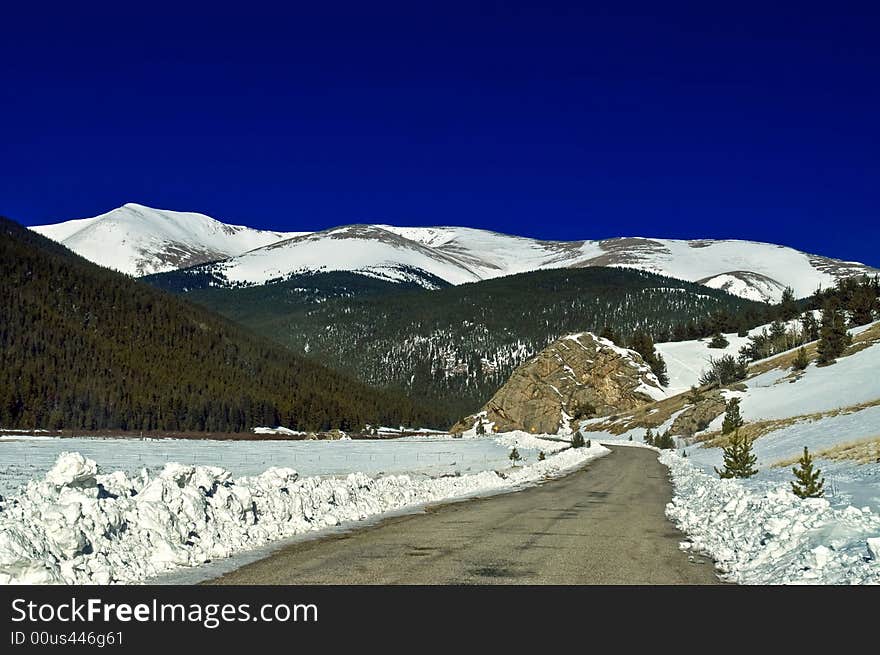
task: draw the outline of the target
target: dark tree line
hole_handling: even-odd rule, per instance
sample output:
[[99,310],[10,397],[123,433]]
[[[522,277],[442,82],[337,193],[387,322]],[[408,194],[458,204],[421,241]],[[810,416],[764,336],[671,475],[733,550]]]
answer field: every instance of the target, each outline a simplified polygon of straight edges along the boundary
[[46,428],[193,431],[246,431],[257,425],[281,425],[296,429],[357,429],[367,424],[443,426],[441,414],[400,395],[376,390],[294,354],[200,308],[120,274],[95,266],[64,248],[4,218],[0,223],[0,426],[12,428]]
[[702,321],[721,310],[731,315],[764,309],[763,305],[696,284],[640,271],[599,267],[540,271],[431,291],[398,287],[350,273],[313,274],[248,289],[198,289],[184,295],[295,351],[352,374],[372,385],[404,392],[414,398],[428,398],[451,422],[476,410],[506,381],[514,369],[559,337],[572,332],[597,331],[608,325],[618,343],[637,347],[661,379],[664,374],[662,360],[653,353],[657,333],[669,333],[684,318]]

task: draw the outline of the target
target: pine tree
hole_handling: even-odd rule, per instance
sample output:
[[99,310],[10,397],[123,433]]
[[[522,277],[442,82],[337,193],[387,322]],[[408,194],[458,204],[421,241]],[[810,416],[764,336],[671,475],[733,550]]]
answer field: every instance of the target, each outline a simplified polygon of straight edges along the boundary
[[783,292],[781,301],[778,307],[780,319],[784,321],[789,321],[797,317],[799,311],[794,292],[791,287],[786,287]]
[[654,439],[654,445],[661,449],[670,449],[670,450],[675,448],[675,441],[669,430],[666,430],[663,434],[658,433]]
[[801,318],[802,336],[805,342],[816,341],[819,337],[819,325],[812,311],[807,311]]
[[661,354],[656,351],[652,337],[648,333],[643,330],[638,330],[633,335],[630,341],[630,348],[638,353],[650,368],[662,386],[668,386],[669,382],[667,366]]
[[851,312],[851,321],[853,326],[858,326],[868,324],[874,320],[873,314],[876,296],[869,280],[866,277],[852,292],[848,305]]
[[546,458],[544,451],[539,451],[538,457],[538,461],[544,461]]
[[609,326],[605,325],[599,335],[601,339],[602,338],[606,339],[610,341],[616,345],[619,345],[621,342],[619,335]]
[[580,448],[584,446],[584,439],[583,435],[579,432],[575,432],[571,438],[571,448]]
[[723,449],[723,469],[714,468],[721,479],[738,478],[746,478],[751,477],[757,473],[756,464],[757,458],[752,451],[752,441],[746,437],[740,437],[738,430],[730,438],[729,445]]
[[716,332],[713,336],[708,346],[709,348],[718,349],[723,349],[729,347],[729,342],[722,333]]
[[654,436],[652,430],[649,428],[646,432],[644,438],[644,442],[648,445],[653,446],[654,444]]
[[667,367],[664,359],[660,353],[656,351],[655,360],[651,366],[653,372],[662,386],[669,386],[669,379]]
[[798,462],[798,466],[791,468],[796,480],[791,482],[792,492],[801,498],[817,498],[824,496],[824,478],[820,478],[821,472],[819,469],[813,470],[813,460],[806,446],[805,445],[803,455]]
[[798,349],[796,357],[792,365],[792,370],[797,371],[803,371],[808,367],[810,360],[806,350],[803,346]]
[[515,467],[522,458],[516,447],[513,447],[509,455],[509,458]]
[[823,310],[819,341],[817,347],[818,357],[816,362],[820,365],[829,365],[835,363],[836,359],[841,356],[851,342],[851,337],[847,331],[845,317],[837,304],[833,302],[828,302]]
[[726,411],[722,426],[722,434],[728,434],[737,430],[744,425],[744,421],[741,416],[740,407],[740,398],[730,398],[726,405]]

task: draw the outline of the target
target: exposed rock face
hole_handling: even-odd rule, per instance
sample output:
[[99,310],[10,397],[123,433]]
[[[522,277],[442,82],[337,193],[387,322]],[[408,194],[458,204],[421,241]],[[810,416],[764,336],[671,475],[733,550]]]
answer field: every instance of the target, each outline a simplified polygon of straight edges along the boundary
[[[665,394],[656,378],[638,354],[615,345],[590,333],[582,333],[561,338],[514,371],[511,377],[483,408],[482,420],[501,432],[516,429],[537,433],[555,433],[569,430],[569,417],[586,418],[612,415],[663,398]],[[472,416],[460,421],[451,431],[456,432],[471,430],[480,417]]]
[[726,410],[726,402],[720,390],[715,390],[705,394],[701,400],[687,408],[675,418],[670,429],[670,433],[677,436],[692,437],[696,432],[706,429],[711,422]]

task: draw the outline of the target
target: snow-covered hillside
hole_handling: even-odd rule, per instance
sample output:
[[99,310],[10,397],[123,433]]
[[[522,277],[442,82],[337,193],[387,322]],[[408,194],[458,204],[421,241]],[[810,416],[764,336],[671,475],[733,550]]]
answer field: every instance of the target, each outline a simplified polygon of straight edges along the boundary
[[177,269],[219,259],[225,259],[297,234],[258,230],[243,226],[225,224],[203,214],[160,210],[130,203],[97,217],[73,220],[53,225],[33,226],[33,230],[64,245],[78,254],[96,263],[126,273],[137,276]]
[[695,282],[755,300],[777,301],[787,285],[799,296],[810,295],[818,286],[829,287],[838,279],[876,270],[861,264],[807,254],[784,246],[737,240],[680,240],[633,237],[578,241],[546,241],[463,227],[399,227],[388,225],[352,225],[310,233],[275,233],[224,224],[202,215],[162,211],[130,204],[101,216],[32,228],[97,263],[137,275],[169,270],[226,258],[219,270],[231,283],[256,285],[293,274],[314,271],[352,271],[394,281],[412,281],[431,288],[438,278],[452,285],[543,269],[595,266],[632,267]]
[[293,274],[320,271],[353,271],[396,282],[411,281],[429,287],[433,286],[431,278],[436,277],[452,284],[471,282],[481,279],[478,273],[453,257],[375,226],[342,227],[287,239],[244,254],[213,266],[212,270],[232,283],[245,284],[261,284]]
[[[791,371],[791,352],[760,361],[744,384],[721,391],[725,399],[739,398],[744,425],[741,429],[752,441],[758,474],[745,480],[720,480],[714,468],[722,466],[722,413],[689,438],[677,438],[677,451],[665,451],[660,460],[669,466],[676,493],[666,513],[690,537],[682,548],[713,557],[727,580],[743,583],[877,583],[880,579],[880,377],[880,322],[852,329],[853,349],[831,366],[819,367],[812,361],[803,372]],[[730,344],[725,350],[708,350],[704,340],[658,345],[668,364],[673,385],[680,389],[693,382],[710,354],[735,353],[746,339],[726,334]],[[806,447],[810,450],[825,480],[824,498],[802,500],[791,492],[792,466]],[[621,433],[611,432],[599,420],[585,422],[586,435],[603,443],[640,444],[646,427],[633,425]],[[658,432],[669,429],[690,404],[668,408]],[[659,406],[651,411],[659,416],[664,410]]]

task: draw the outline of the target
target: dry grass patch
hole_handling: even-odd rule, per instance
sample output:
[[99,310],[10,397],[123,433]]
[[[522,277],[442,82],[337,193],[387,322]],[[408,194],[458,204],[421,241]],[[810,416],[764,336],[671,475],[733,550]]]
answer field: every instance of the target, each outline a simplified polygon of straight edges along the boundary
[[[765,435],[775,431],[795,424],[803,420],[815,420],[805,416],[759,421],[747,423],[738,429],[739,434],[753,441]],[[695,441],[705,448],[724,447],[728,446],[733,433],[723,434],[719,431],[699,434]]]
[[[791,370],[797,355],[798,348],[756,363],[751,365],[749,369],[749,377],[753,377],[775,369]],[[873,345],[880,343],[880,322],[854,337],[852,345],[848,348],[843,357],[852,355]],[[818,357],[817,347],[819,343],[815,341],[803,345],[811,362]]]
[[626,417],[609,417],[600,423],[594,423],[586,427],[584,431],[608,432],[612,434],[619,435],[632,429],[638,428],[653,429],[668,421],[675,413],[683,409],[689,404],[687,399],[690,392],[686,392],[663,400],[649,403],[629,412]]
[[[875,406],[880,406],[880,398],[872,401],[826,411],[779,419],[761,420],[747,423],[739,429],[740,434],[754,440],[776,431],[800,422],[811,422],[827,418],[850,414]],[[729,435],[724,435],[719,431],[698,435],[697,440],[704,447],[710,448],[715,447],[723,447],[729,444]]]
[[[868,438],[843,443],[811,453],[814,458],[825,459],[836,461],[853,461],[859,464],[864,464],[880,462],[880,435]],[[774,467],[787,467],[796,463],[800,456],[778,461],[770,466]]]

